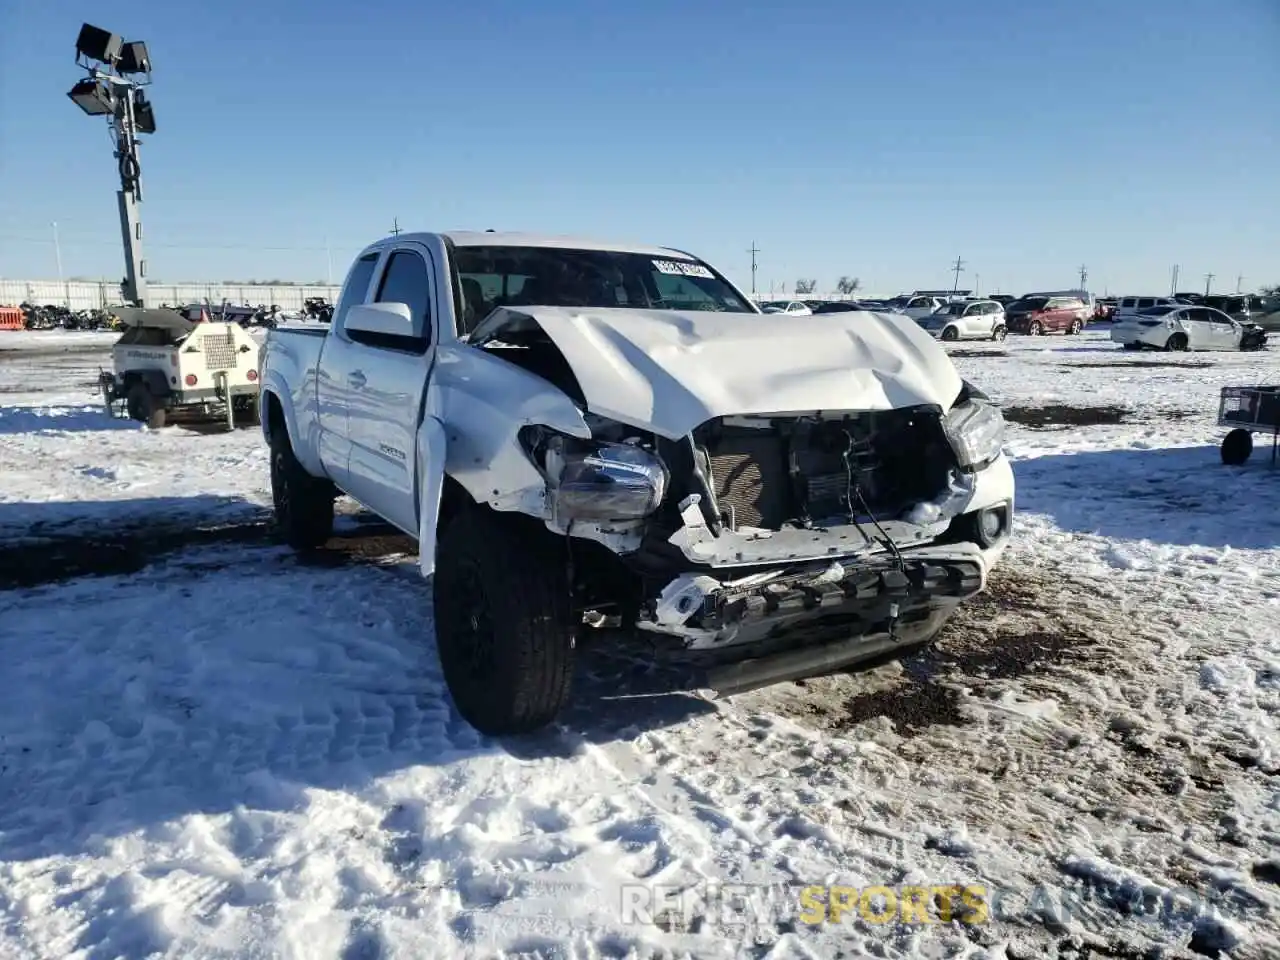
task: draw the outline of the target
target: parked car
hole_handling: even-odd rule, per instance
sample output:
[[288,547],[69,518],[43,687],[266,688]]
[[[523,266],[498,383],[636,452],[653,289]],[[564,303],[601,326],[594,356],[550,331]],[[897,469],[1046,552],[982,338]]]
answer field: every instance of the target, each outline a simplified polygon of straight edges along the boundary
[[1145,310],[1160,306],[1178,306],[1186,304],[1172,297],[1136,296],[1120,297],[1113,313],[1112,321],[1119,321],[1123,316],[1133,315]]
[[1203,305],[1205,300],[1204,295],[1194,292],[1175,292],[1172,297],[1173,300],[1183,303],[1193,305]]
[[781,313],[793,316],[807,316],[813,313],[812,308],[806,303],[802,301],[773,301],[763,305],[763,313]]
[[1268,331],[1280,330],[1280,294],[1255,294],[1248,297],[1248,305],[1250,316],[1250,321]]
[[887,306],[895,312],[903,314],[917,320],[923,320],[949,301],[939,296],[929,295],[912,295],[894,298],[886,302]]
[[1006,323],[1009,332],[1033,335],[1039,335],[1059,332],[1070,335],[1077,335],[1084,329],[1089,318],[1088,309],[1082,301],[1073,297],[1054,297],[1038,295],[1022,298],[1005,308]]
[[1093,320],[1097,322],[1111,321],[1114,317],[1118,301],[1116,298],[1103,297],[1096,299],[1093,316]]
[[993,300],[1001,304],[1002,307],[1006,307],[1010,304],[1014,302],[1017,298],[1011,295],[999,294],[994,294],[987,298],[988,299]]
[[447,685],[460,715],[486,734],[528,731],[552,722],[569,695],[577,638],[594,623],[638,629],[652,637],[656,653],[693,660],[700,685],[727,694],[896,655],[929,642],[963,600],[978,593],[1007,544],[1014,516],[1014,479],[1002,450],[1004,425],[999,409],[957,373],[942,347],[906,318],[883,314],[763,315],[713,267],[679,250],[487,232],[391,235],[365,248],[350,267],[329,327],[284,325],[266,334],[261,399],[276,521],[286,540],[302,551],[324,543],[333,531],[335,497],[344,492],[418,541],[420,572],[433,583],[436,645]]
[[873,308],[864,305],[857,301],[829,301],[821,304],[812,310],[815,315],[831,313],[867,311]]
[[1172,351],[1230,351],[1262,349],[1265,345],[1266,333],[1257,325],[1241,323],[1219,310],[1204,306],[1166,304],[1146,309],[1117,321],[1111,330],[1111,339],[1129,349],[1151,348]]
[[995,300],[972,300],[947,304],[920,322],[922,327],[936,338],[948,341],[966,339],[1003,340],[1007,333],[1007,328],[1004,308]]

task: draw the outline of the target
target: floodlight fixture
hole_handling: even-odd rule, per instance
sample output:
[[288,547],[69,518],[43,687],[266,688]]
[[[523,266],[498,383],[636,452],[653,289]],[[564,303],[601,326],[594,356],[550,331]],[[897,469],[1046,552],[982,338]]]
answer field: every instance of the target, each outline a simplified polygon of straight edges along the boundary
[[141,90],[134,90],[134,124],[136,132],[140,134],[155,134],[156,127],[154,113],[152,105]]
[[151,73],[151,64],[145,42],[139,41],[129,41],[122,46],[118,62],[116,66],[119,73],[123,75],[146,74]]
[[121,37],[86,23],[83,24],[76,42],[77,54],[91,60],[109,64],[113,63],[120,58],[123,42]]
[[68,94],[69,98],[87,114],[93,116],[114,114],[116,107],[115,96],[109,84],[101,79],[89,78],[77,83]]

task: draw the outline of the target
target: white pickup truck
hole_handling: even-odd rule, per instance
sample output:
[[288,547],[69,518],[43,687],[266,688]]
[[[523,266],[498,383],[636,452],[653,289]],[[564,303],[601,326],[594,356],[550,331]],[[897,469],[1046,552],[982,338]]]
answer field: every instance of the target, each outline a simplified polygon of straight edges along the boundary
[[335,497],[344,493],[418,540],[422,575],[432,577],[438,651],[449,690],[462,717],[486,734],[528,732],[552,721],[568,697],[576,642],[599,624],[648,631],[658,649],[682,658],[721,696],[884,658],[929,642],[959,603],[979,591],[1008,541],[1014,514],[1014,480],[1002,450],[1004,423],[998,408],[959,376],[935,340],[907,317],[855,312],[808,316],[765,315],[709,265],[683,251],[514,233],[399,234],[366,247],[351,267],[328,328],[274,329],[263,352],[260,405],[278,525],[295,548],[314,548],[331,536]]

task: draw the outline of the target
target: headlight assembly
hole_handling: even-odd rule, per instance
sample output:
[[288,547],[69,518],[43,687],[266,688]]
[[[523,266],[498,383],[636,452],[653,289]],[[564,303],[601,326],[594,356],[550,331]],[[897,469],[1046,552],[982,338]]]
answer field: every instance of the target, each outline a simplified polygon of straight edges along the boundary
[[946,416],[943,422],[944,430],[962,468],[971,471],[985,467],[999,456],[1003,448],[1005,429],[1005,422],[999,409],[982,394],[967,384],[958,401]]
[[541,426],[521,429],[520,441],[529,457],[545,478],[554,516],[563,521],[601,521],[642,519],[655,511],[662,501],[667,489],[668,475],[666,468],[656,454],[635,443],[621,443],[575,438]]

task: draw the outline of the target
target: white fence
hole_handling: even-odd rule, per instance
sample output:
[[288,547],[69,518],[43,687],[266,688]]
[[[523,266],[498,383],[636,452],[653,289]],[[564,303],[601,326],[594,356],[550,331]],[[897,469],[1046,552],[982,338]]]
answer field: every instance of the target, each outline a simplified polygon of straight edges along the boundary
[[[285,311],[300,311],[306,298],[323,297],[331,304],[336,301],[341,287],[328,285],[205,284],[196,283],[153,284],[146,286],[146,306],[155,307],[165,304],[179,306],[198,302],[267,305],[275,304]],[[89,310],[119,305],[122,301],[119,285],[110,282],[76,281],[8,280],[0,278],[0,306],[14,306],[24,303],[64,306],[74,310]]]

